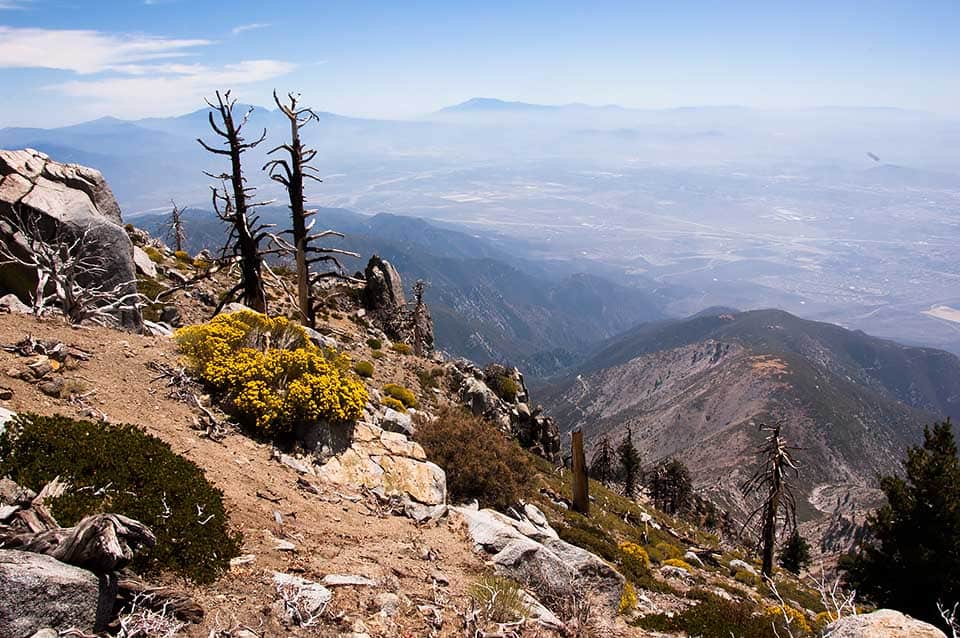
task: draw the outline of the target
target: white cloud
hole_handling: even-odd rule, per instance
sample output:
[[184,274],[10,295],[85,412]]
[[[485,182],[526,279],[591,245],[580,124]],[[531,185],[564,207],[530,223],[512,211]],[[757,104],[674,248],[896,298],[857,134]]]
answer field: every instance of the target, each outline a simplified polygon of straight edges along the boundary
[[9,10],[24,9],[31,0],[0,0],[0,10]]
[[237,26],[232,29],[232,34],[237,35],[249,31],[267,28],[271,26],[269,23],[251,23]]
[[34,28],[19,28],[0,26],[0,68],[42,68],[66,70],[82,74],[89,74],[113,70],[124,65],[189,56],[193,49],[211,44],[210,40],[194,39],[176,39],[142,35],[118,35],[86,30],[54,30]]
[[126,67],[127,74],[86,80],[75,80],[45,87],[48,91],[53,91],[71,98],[93,100],[93,110],[102,110],[128,118],[145,117],[190,111],[202,106],[204,97],[211,95],[214,90],[240,87],[266,81],[293,71],[297,65],[279,60],[250,60],[218,67],[199,65],[154,65],[163,72],[155,72],[152,64],[141,67]]

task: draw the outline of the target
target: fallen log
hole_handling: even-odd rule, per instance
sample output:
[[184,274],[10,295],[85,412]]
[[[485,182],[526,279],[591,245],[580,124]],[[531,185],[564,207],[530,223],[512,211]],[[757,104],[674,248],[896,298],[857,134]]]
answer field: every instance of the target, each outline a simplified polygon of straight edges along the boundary
[[74,527],[49,529],[39,532],[19,532],[0,528],[0,546],[9,549],[14,549],[48,555],[62,562],[84,568],[97,573],[113,572],[132,561],[134,551],[142,547],[153,547],[157,541],[150,529],[138,521],[117,514],[99,514],[84,518]]
[[128,607],[134,603],[156,611],[166,610],[172,613],[180,620],[193,623],[200,623],[204,616],[204,609],[186,593],[173,587],[151,586],[131,572],[126,571],[119,574],[117,604],[117,608]]

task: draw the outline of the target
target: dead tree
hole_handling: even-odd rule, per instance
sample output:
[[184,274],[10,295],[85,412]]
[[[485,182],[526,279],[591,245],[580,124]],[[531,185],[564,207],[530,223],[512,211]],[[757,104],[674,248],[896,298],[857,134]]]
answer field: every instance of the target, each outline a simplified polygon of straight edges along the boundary
[[[263,276],[263,264],[264,254],[260,246],[261,241],[268,236],[268,225],[260,224],[259,217],[252,213],[254,207],[265,204],[250,202],[256,189],[246,186],[241,163],[242,154],[260,144],[266,137],[266,128],[255,141],[247,142],[242,133],[254,108],[249,109],[238,122],[234,120],[233,110],[237,102],[228,91],[223,93],[216,91],[216,103],[206,100],[211,109],[208,115],[209,124],[214,133],[223,139],[222,145],[227,148],[216,148],[198,138],[197,140],[205,150],[215,154],[229,157],[231,165],[230,171],[217,174],[204,172],[209,177],[220,180],[223,187],[212,187],[212,201],[214,209],[219,218],[230,225],[230,232],[221,254],[223,260],[230,255],[238,257],[241,274],[239,282],[224,297],[216,309],[215,314],[239,295],[245,305],[258,312],[266,312],[266,297]],[[220,123],[214,118],[214,110],[219,115]]]
[[572,433],[572,478],[573,482],[572,487],[574,510],[584,515],[589,515],[588,477],[583,444],[583,434],[581,430],[577,430]]
[[743,485],[743,493],[749,497],[759,497],[762,501],[749,515],[742,529],[747,530],[755,521],[759,520],[756,547],[762,554],[762,574],[769,578],[773,575],[774,556],[777,534],[777,521],[781,514],[785,517],[784,532],[788,534],[796,529],[796,499],[787,475],[799,476],[799,471],[791,456],[791,451],[799,448],[788,447],[785,440],[780,436],[781,425],[767,426],[761,423],[760,430],[769,433],[764,443],[759,447],[757,455],[760,462],[756,471]]
[[[269,151],[269,155],[283,151],[289,157],[270,160],[262,169],[269,172],[271,178],[284,186],[288,194],[291,214],[292,228],[282,232],[274,238],[281,247],[295,254],[298,283],[298,304],[302,322],[311,327],[316,324],[316,304],[312,291],[312,285],[316,276],[311,271],[312,265],[322,261],[333,262],[339,271],[344,270],[336,255],[360,256],[348,251],[314,246],[313,242],[326,237],[344,237],[341,233],[331,230],[311,234],[315,219],[308,221],[317,211],[305,209],[304,185],[306,180],[322,181],[317,174],[317,169],[309,164],[317,156],[317,151],[305,147],[300,136],[300,130],[312,121],[319,121],[317,115],[309,108],[298,106],[299,95],[288,94],[288,103],[282,103],[274,90],[274,101],[290,123],[291,141]],[[284,235],[292,235],[292,243],[285,240]]]
[[165,235],[167,240],[173,243],[175,251],[179,252],[183,251],[186,240],[186,235],[182,216],[184,211],[171,199],[171,203],[173,207],[164,225]]
[[3,216],[0,222],[9,228],[18,241],[0,244],[0,265],[9,264],[25,268],[35,273],[36,281],[31,297],[32,311],[38,318],[57,305],[70,322],[76,324],[87,322],[115,326],[121,324],[120,315],[125,312],[138,313],[144,297],[136,291],[136,280],[121,282],[109,288],[89,282],[106,280],[110,274],[101,251],[89,230],[71,236],[58,223],[43,227],[38,214],[13,211]]
[[[413,331],[413,348],[415,356],[424,356],[429,348],[433,348],[432,339],[432,331],[429,326],[431,319],[423,298],[425,290],[428,284],[420,278],[414,284],[413,289],[415,296],[415,304],[412,315]],[[432,342],[427,343],[428,339]]]

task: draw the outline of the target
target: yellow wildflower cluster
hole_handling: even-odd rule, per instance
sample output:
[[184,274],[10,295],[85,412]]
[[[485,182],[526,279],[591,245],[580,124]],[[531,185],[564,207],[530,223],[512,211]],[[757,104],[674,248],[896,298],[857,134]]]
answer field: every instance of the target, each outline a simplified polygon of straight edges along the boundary
[[839,615],[833,612],[825,611],[817,614],[814,619],[814,628],[817,632],[821,632],[830,624],[839,619]]
[[624,586],[619,604],[619,613],[622,614],[626,613],[636,608],[638,604],[638,597],[635,589],[632,583],[628,582]]
[[768,606],[764,611],[764,616],[773,621],[778,621],[783,624],[789,626],[791,630],[797,631],[803,634],[810,633],[812,629],[804,613],[794,607],[787,605],[780,606],[775,604],[774,606]]
[[619,544],[619,548],[622,553],[636,560],[641,562],[644,566],[649,567],[650,561],[649,557],[645,549],[636,543],[626,541]]
[[300,326],[283,317],[271,318],[249,310],[214,317],[209,323],[186,327],[177,331],[175,338],[192,371],[218,395],[224,404],[242,423],[271,435],[290,431],[299,424],[306,424],[322,420],[337,422],[354,420],[360,417],[367,398],[366,389],[358,379],[349,373],[350,361],[346,356],[315,347]]

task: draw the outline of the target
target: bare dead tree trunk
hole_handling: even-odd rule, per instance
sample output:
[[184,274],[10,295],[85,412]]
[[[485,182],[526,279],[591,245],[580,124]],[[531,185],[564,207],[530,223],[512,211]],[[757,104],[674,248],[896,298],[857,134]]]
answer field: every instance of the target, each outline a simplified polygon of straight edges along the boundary
[[572,488],[573,494],[573,502],[574,510],[586,516],[589,515],[588,479],[583,442],[583,435],[581,430],[577,430],[572,433],[572,462],[573,466],[572,477],[573,484]]
[[[240,257],[241,282],[223,299],[217,311],[236,294],[242,294],[243,303],[255,311],[266,312],[267,306],[262,270],[264,254],[259,243],[270,234],[264,230],[269,226],[259,224],[259,218],[251,214],[252,208],[264,204],[249,202],[256,190],[246,186],[242,171],[241,157],[243,153],[260,144],[266,137],[265,129],[256,141],[245,142],[242,131],[254,109],[248,110],[239,123],[234,120],[233,111],[236,102],[227,91],[222,94],[216,91],[216,104],[208,100],[210,108],[209,123],[213,131],[224,140],[225,149],[211,147],[201,139],[197,140],[208,152],[230,157],[231,171],[219,174],[205,173],[210,177],[221,180],[224,185],[221,190],[213,187],[213,203],[215,211],[221,219],[231,225],[231,230],[223,250],[223,257],[229,252]],[[215,121],[213,110],[220,114],[221,126]],[[226,185],[227,180],[230,186],[229,191]]]
[[173,243],[175,251],[179,252],[183,251],[186,240],[186,235],[182,217],[183,215],[183,210],[179,208],[175,201],[171,200],[173,208],[165,225],[167,232],[167,239]]
[[777,520],[782,510],[786,519],[784,530],[788,533],[796,528],[796,503],[792,488],[787,479],[787,472],[792,470],[796,476],[799,472],[789,452],[798,448],[788,447],[785,440],[780,436],[781,425],[769,427],[761,424],[760,429],[770,433],[758,452],[761,463],[757,470],[743,486],[743,490],[746,495],[762,495],[762,502],[749,516],[744,525],[745,530],[759,515],[760,527],[756,542],[762,556],[762,574],[769,578],[773,573],[774,557],[777,535]]
[[302,322],[311,327],[316,327],[316,306],[312,291],[313,276],[311,272],[312,264],[322,261],[332,261],[342,270],[341,266],[335,255],[339,254],[359,256],[355,253],[329,248],[318,248],[311,244],[318,239],[330,236],[343,237],[340,233],[330,230],[310,235],[315,220],[307,220],[317,212],[305,209],[304,180],[322,181],[316,174],[318,169],[308,164],[316,157],[317,151],[304,147],[299,131],[312,121],[319,119],[312,109],[298,106],[299,95],[288,94],[288,103],[282,103],[274,90],[274,101],[289,121],[292,140],[271,150],[269,155],[285,150],[289,158],[270,160],[262,169],[269,171],[271,179],[285,186],[288,193],[292,225],[291,231],[285,231],[279,235],[292,234],[292,245],[278,237],[274,240],[283,247],[295,253],[298,282],[298,304]]
[[417,280],[413,287],[415,298],[415,304],[412,317],[413,327],[413,348],[415,356],[424,356],[426,353],[426,337],[424,328],[427,320],[427,310],[423,300],[424,291],[427,285],[423,280]]

